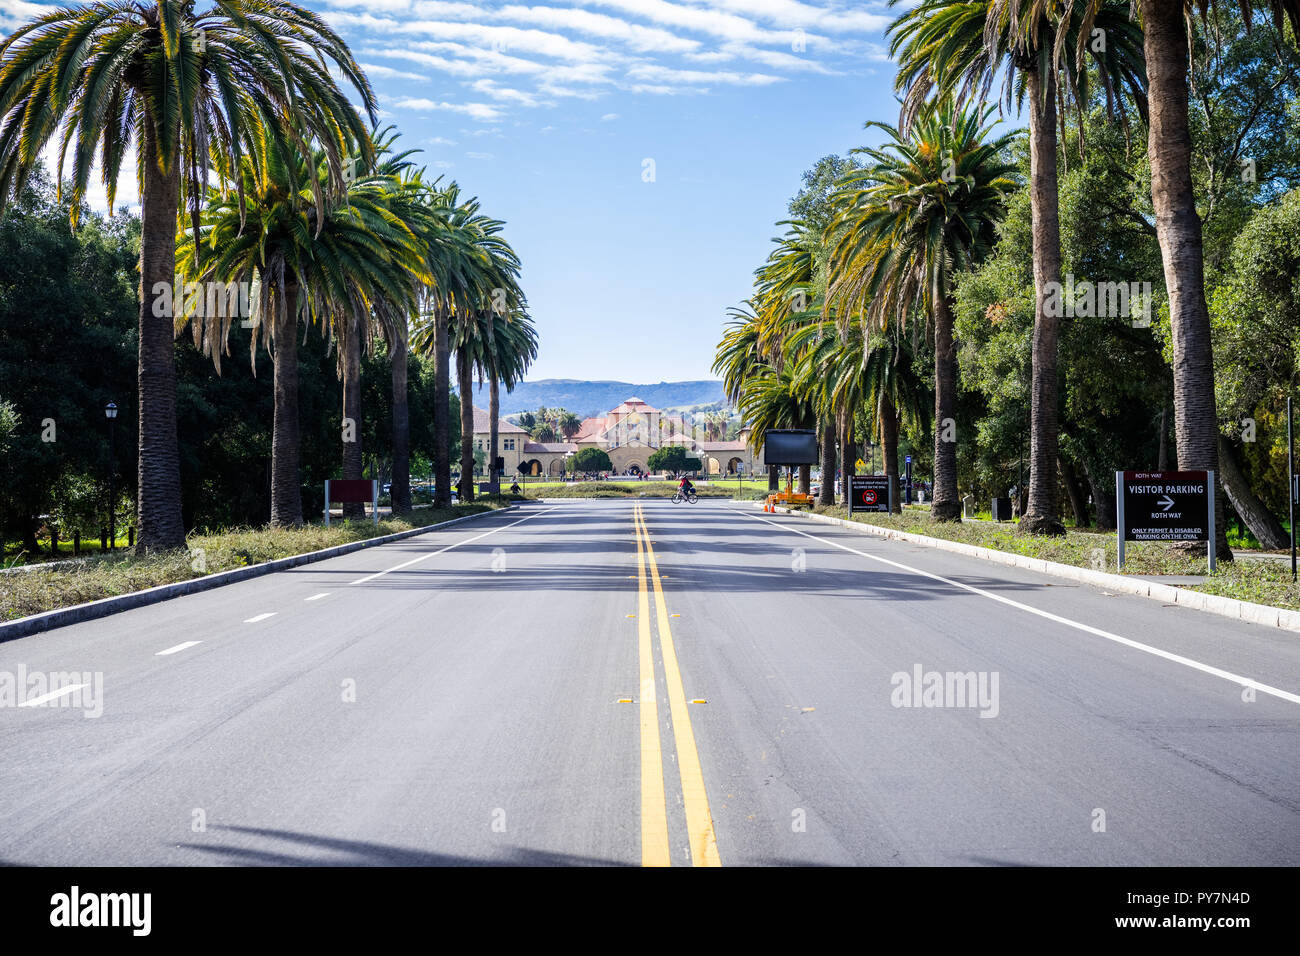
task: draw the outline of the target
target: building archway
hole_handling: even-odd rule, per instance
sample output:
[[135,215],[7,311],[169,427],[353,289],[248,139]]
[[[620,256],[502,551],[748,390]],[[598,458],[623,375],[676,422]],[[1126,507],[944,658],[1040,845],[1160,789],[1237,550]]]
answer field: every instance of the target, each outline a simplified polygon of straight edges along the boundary
[[549,476],[556,477],[564,475],[564,462],[562,458],[558,457],[552,460],[549,465],[547,470]]
[[626,470],[627,474],[640,475],[644,473],[644,467],[638,462],[633,461],[628,463]]
[[542,475],[544,469],[540,461],[536,459],[528,460],[521,463],[521,468],[524,474],[535,477]]
[[726,473],[730,475],[738,474],[740,469],[743,464],[743,460],[738,457],[733,457],[727,462]]
[[708,475],[719,474],[721,471],[721,465],[717,458],[707,457],[704,463],[705,471]]

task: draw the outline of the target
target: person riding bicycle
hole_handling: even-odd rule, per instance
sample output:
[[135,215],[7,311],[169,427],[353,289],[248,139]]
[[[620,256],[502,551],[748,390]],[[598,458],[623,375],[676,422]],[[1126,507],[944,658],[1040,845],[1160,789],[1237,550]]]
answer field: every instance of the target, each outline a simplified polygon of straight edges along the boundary
[[695,489],[689,478],[683,474],[679,483],[679,492],[685,496],[694,493]]

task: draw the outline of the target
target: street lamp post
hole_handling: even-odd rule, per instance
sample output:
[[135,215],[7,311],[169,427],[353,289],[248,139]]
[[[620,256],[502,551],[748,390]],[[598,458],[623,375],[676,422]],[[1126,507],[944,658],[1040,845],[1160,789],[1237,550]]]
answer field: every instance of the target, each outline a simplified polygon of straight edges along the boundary
[[109,551],[115,550],[115,507],[116,503],[115,492],[115,423],[118,411],[116,404],[110,401],[105,408],[105,415],[109,423],[110,439],[109,484]]

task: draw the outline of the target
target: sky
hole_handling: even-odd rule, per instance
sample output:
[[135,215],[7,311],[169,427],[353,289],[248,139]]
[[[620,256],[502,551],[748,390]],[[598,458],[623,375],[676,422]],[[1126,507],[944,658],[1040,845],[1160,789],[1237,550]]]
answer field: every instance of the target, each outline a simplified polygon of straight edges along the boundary
[[[397,126],[403,147],[423,150],[416,159],[480,198],[485,212],[507,223],[505,235],[523,260],[522,282],[539,335],[539,356],[526,378],[610,379],[649,383],[714,377],[710,367],[730,309],[751,292],[754,269],[765,259],[802,174],[822,156],[880,140],[862,129],[865,120],[897,121],[897,108],[885,29],[898,10],[876,0],[584,0],[445,2],[441,0],[307,0],[347,42],[371,79],[382,109],[381,122]],[[7,31],[54,5],[0,0],[0,29]],[[132,159],[118,193],[118,204],[137,202]],[[102,186],[90,202],[103,207]]]

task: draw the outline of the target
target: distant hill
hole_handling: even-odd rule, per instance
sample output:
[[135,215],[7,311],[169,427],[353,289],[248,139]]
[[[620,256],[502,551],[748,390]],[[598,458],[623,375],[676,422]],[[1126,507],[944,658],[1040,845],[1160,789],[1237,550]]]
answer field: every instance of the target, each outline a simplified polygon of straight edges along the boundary
[[[705,380],[651,384],[637,384],[614,381],[594,381],[563,379],[547,379],[520,383],[509,395],[502,389],[500,400],[502,416],[534,410],[541,406],[562,407],[581,417],[603,414],[630,397],[636,397],[657,408],[679,408],[689,406],[708,405],[724,402],[721,381]],[[485,409],[488,405],[488,391],[485,385],[475,391],[475,405]]]

